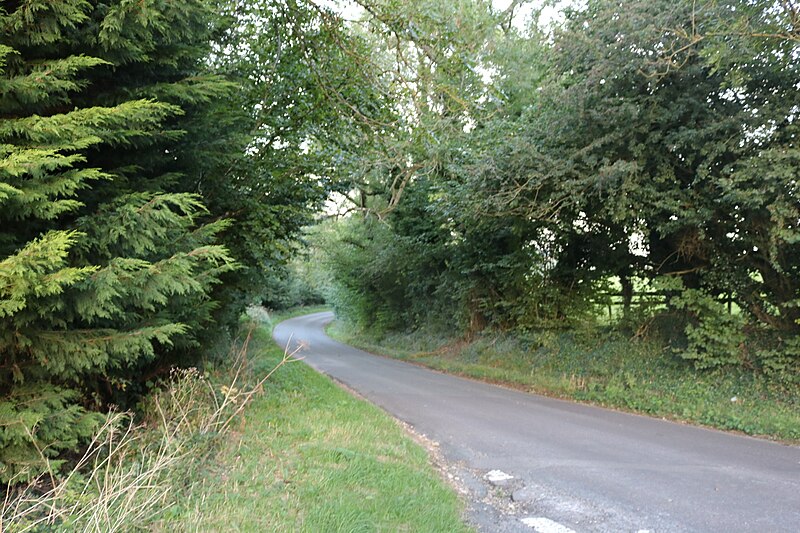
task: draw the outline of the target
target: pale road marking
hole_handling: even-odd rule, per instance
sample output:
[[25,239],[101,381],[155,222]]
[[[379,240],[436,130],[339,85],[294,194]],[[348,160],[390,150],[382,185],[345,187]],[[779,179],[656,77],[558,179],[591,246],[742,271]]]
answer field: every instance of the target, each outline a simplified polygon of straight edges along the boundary
[[534,529],[538,533],[576,533],[575,531],[552,520],[542,517],[531,517],[520,520],[526,525]]
[[500,470],[492,470],[483,476],[485,479],[491,482],[498,482],[512,479],[514,477]]

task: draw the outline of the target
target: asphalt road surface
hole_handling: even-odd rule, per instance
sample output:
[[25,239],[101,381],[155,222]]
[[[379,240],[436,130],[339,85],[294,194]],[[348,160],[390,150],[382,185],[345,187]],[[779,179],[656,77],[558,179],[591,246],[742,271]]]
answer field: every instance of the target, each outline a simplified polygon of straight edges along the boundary
[[762,440],[528,394],[432,371],[410,364],[370,354],[333,341],[324,334],[322,327],[333,319],[332,313],[318,313],[285,321],[276,327],[273,335],[280,345],[306,343],[305,362],[349,387],[436,443],[443,470],[467,496],[469,521],[481,531],[558,533],[581,532],[800,532],[800,448]]

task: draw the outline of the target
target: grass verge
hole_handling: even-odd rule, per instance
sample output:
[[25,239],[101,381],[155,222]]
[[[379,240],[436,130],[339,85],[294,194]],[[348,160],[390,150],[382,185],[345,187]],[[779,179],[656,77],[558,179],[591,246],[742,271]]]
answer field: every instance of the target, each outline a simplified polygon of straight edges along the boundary
[[800,391],[776,385],[751,372],[738,369],[722,369],[711,372],[697,370],[656,342],[641,340],[634,341],[617,335],[592,332],[536,332],[525,336],[485,335],[468,342],[419,331],[374,336],[353,330],[340,320],[328,327],[328,333],[337,340],[372,352],[412,362],[443,371],[547,395],[572,399],[625,410],[795,443],[800,442]]
[[[304,364],[292,363],[280,368],[264,386],[264,394],[249,404],[240,424],[206,474],[168,520],[164,521],[163,528],[187,531],[355,532],[400,531],[449,532],[470,531],[461,521],[461,504],[455,492],[442,481],[431,465],[426,451],[412,440],[395,421],[377,408],[352,396]],[[273,367],[284,354],[270,338],[271,327],[257,328],[251,340],[250,361],[256,376]],[[271,318],[274,324],[289,316],[285,314]],[[306,309],[292,315],[315,311]]]
[[398,424],[377,408],[354,398],[308,367],[292,360],[270,340],[271,324],[284,318],[317,310],[308,308],[273,317],[264,311],[252,310],[242,330],[250,333],[233,343],[226,362],[215,368],[177,370],[144,400],[138,414],[112,412],[69,471],[59,470],[54,463],[48,473],[31,481],[7,486],[0,508],[0,532],[21,533],[32,531],[83,531],[101,533],[120,531],[436,531],[468,531],[460,519],[461,505],[455,493],[436,474],[424,449],[412,441]]

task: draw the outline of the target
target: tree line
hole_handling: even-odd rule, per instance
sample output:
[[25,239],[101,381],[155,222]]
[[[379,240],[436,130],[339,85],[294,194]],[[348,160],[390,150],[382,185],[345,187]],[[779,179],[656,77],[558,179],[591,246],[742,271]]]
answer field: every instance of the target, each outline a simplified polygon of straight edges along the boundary
[[[392,119],[372,128],[379,140],[364,153],[370,163],[354,182],[347,217],[318,236],[334,281],[333,300],[341,314],[360,327],[378,332],[434,326],[470,334],[486,329],[523,332],[541,327],[570,328],[579,323],[630,331],[658,331],[697,368],[745,366],[796,386],[800,360],[800,249],[798,180],[800,107],[800,6],[791,1],[590,1],[579,4],[562,3],[559,16],[543,18],[535,9],[530,23],[519,24],[519,1],[500,11],[487,2],[405,2],[365,0],[361,30],[373,41],[372,70],[384,73],[380,86],[393,97]],[[609,324],[598,309],[614,294],[623,311]],[[634,306],[640,294],[658,295],[656,305]]]
[[0,382],[0,482],[24,482],[70,458],[88,438],[108,409],[130,409],[175,366],[192,366],[223,357],[246,304],[280,302],[287,277],[287,262],[297,253],[296,238],[333,186],[328,137],[338,138],[337,130],[351,131],[347,116],[329,104],[311,64],[324,64],[330,77],[346,78],[346,65],[334,43],[346,38],[342,21],[310,3],[287,1],[187,0],[171,1],[19,0],[0,3]]
[[[800,100],[800,13],[794,1],[706,0],[559,3],[555,12],[515,0],[501,10],[486,0],[356,0],[354,11],[334,10],[313,0],[15,0],[0,3],[0,422],[0,482],[29,479],[43,470],[46,459],[68,460],[110,408],[130,408],[175,365],[200,365],[228,341],[246,304],[286,305],[298,286],[288,267],[309,239],[314,245],[309,262],[326,265],[327,294],[341,316],[365,328],[384,331],[434,326],[469,335],[487,329],[517,331],[590,323],[622,330],[667,330],[683,356],[702,369],[741,364],[795,386],[800,365],[798,147]],[[622,313],[610,324],[599,320],[598,305],[609,293],[620,293]],[[345,216],[305,233],[328,199],[323,216],[332,220],[333,203]],[[633,306],[642,293],[662,295],[659,306]]]

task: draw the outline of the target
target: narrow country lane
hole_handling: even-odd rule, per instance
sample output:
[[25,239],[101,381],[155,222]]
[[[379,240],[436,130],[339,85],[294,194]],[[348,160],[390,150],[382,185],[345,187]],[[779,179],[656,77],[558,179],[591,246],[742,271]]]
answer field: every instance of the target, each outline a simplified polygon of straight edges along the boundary
[[328,339],[322,328],[333,319],[332,313],[318,313],[285,321],[275,328],[275,340],[282,345],[304,342],[306,363],[343,383],[438,444],[449,471],[468,492],[470,518],[481,531],[494,532],[644,532],[800,532],[800,448],[528,394],[444,374],[360,351]]

